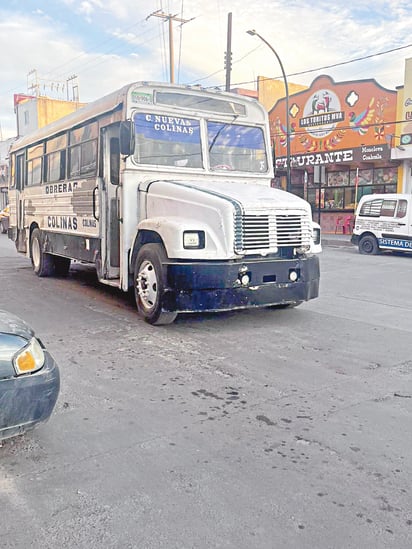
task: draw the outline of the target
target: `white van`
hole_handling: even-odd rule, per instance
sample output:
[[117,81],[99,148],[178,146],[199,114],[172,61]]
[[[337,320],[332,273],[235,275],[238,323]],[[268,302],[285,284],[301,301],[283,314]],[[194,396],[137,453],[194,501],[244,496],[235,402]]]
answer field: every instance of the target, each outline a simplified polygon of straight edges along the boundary
[[355,222],[351,242],[358,246],[360,254],[376,254],[383,250],[393,251],[412,252],[412,233],[411,194],[373,194],[363,196],[360,200],[356,212]]

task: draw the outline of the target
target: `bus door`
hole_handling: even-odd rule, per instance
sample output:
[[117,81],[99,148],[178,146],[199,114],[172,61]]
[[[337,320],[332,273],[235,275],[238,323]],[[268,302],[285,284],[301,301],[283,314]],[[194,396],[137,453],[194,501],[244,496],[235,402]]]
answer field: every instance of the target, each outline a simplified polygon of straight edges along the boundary
[[101,208],[102,230],[102,247],[101,252],[102,256],[103,276],[107,279],[116,279],[120,277],[120,204],[121,197],[120,179],[120,158],[119,135],[119,124],[105,127],[102,133],[103,153],[103,175],[104,189],[102,189],[100,200]]
[[11,206],[10,226],[16,227],[13,233],[13,238],[15,241],[17,250],[21,252],[26,252],[29,245],[29,243],[25,241],[25,234],[24,221],[25,217],[24,206],[24,192],[23,192],[25,185],[25,157],[24,153],[16,155],[14,159],[14,165],[12,169],[12,183],[9,195],[9,199]]

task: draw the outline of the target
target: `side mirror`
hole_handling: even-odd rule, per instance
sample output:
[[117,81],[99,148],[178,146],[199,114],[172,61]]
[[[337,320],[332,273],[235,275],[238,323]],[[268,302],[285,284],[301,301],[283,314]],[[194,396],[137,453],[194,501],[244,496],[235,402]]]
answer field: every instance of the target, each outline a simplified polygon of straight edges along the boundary
[[120,153],[124,155],[129,156],[133,154],[134,150],[134,138],[133,125],[132,121],[123,121],[120,125],[119,137],[120,143]]

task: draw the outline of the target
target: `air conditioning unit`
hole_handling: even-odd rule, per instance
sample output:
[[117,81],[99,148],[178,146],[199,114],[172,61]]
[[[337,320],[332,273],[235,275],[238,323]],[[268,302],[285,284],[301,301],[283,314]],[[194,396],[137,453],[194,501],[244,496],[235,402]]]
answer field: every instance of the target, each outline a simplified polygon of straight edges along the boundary
[[412,133],[408,133],[410,134],[402,134],[400,138],[400,145],[407,145],[412,144]]

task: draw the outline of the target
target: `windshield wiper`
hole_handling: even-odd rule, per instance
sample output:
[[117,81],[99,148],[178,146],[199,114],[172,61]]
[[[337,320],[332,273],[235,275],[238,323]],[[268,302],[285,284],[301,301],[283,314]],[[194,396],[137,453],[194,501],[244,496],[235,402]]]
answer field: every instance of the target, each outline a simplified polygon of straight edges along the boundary
[[239,116],[240,115],[234,115],[233,120],[229,123],[223,123],[221,127],[217,132],[209,146],[209,148],[208,150],[210,154],[211,150],[215,144],[217,139],[223,130],[232,125],[233,125]]

